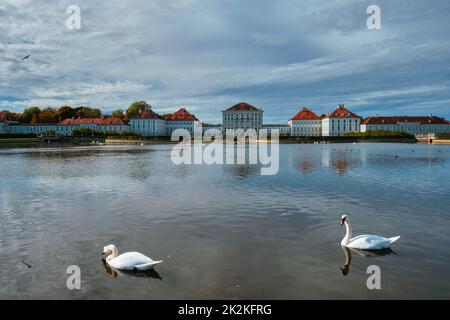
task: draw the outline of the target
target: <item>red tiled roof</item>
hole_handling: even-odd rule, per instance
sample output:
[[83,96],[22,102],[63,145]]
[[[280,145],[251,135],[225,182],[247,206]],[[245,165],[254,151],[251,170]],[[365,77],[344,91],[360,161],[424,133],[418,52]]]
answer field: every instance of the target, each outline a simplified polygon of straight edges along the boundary
[[304,108],[301,110],[292,118],[289,120],[320,120],[321,118],[316,114],[314,112],[307,108]]
[[108,125],[124,125],[124,122],[119,118],[85,118],[83,119],[66,119],[60,122],[60,124],[65,125],[74,125],[87,124]]
[[168,120],[185,121],[199,121],[195,116],[190,113],[184,108],[180,108],[177,112],[168,116]]
[[326,115],[325,118],[359,118],[361,117],[352,112],[348,110],[343,106],[345,105],[339,105],[334,111]]
[[14,124],[14,126],[45,126],[60,126],[64,124],[59,123],[28,123],[16,123],[18,124]]
[[225,110],[226,111],[259,111],[260,109],[256,107],[244,102],[241,102]]
[[375,116],[377,117],[369,117],[363,120],[361,124],[377,125],[390,124],[409,123],[432,124],[449,124],[444,118],[433,116],[401,116],[381,117]]
[[152,110],[150,109],[145,109],[147,110],[143,110],[138,114],[137,118],[142,119],[163,119],[161,116]]

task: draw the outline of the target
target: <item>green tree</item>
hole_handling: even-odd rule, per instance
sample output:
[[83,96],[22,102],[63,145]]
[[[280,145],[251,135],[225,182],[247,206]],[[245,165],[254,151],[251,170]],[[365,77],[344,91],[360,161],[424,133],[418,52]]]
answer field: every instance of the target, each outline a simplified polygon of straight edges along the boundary
[[18,113],[11,112],[7,110],[4,110],[0,111],[1,112],[3,112],[7,114],[7,119],[10,121],[19,121],[21,115],[22,114]]
[[44,133],[43,131],[43,135],[48,137],[52,137],[56,136],[56,132],[53,130],[46,130]]
[[32,123],[54,123],[58,122],[58,117],[57,112],[55,109],[51,108],[47,108],[43,110],[42,111],[34,120],[34,116],[32,121],[35,121]]
[[59,108],[57,112],[59,122],[60,121],[62,121],[66,119],[69,119],[75,116],[75,109],[69,106],[63,106]]
[[136,101],[132,103],[127,110],[126,115],[127,118],[130,119],[137,116],[138,115],[140,111],[147,109],[151,109],[151,105],[148,102],[144,101]]
[[93,108],[87,107],[79,107],[75,109],[75,116],[79,118],[98,118],[102,116],[100,109]]
[[123,120],[125,118],[125,114],[123,110],[122,109],[118,109],[112,112],[112,117],[115,118],[119,118]]
[[32,107],[24,110],[20,116],[19,121],[22,123],[30,123],[34,120],[38,119],[38,117],[41,112],[41,110],[37,107]]
[[167,120],[173,115],[171,114],[165,114],[161,115],[161,117]]

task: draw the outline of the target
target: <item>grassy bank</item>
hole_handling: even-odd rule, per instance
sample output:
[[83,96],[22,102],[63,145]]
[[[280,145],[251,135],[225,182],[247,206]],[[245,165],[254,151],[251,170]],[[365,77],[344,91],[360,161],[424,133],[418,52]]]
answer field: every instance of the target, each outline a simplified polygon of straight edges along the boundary
[[449,141],[450,139],[450,133],[440,133],[436,135],[436,140],[445,140]]
[[0,138],[0,144],[3,143],[33,143],[42,142],[41,139],[37,138]]

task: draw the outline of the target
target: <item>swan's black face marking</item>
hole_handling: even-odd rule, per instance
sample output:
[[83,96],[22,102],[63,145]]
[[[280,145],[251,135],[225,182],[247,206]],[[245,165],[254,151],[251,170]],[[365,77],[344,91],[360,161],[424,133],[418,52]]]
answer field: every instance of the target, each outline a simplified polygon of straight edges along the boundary
[[345,217],[341,218],[341,222],[340,225],[343,225],[345,222],[347,217],[343,216]]

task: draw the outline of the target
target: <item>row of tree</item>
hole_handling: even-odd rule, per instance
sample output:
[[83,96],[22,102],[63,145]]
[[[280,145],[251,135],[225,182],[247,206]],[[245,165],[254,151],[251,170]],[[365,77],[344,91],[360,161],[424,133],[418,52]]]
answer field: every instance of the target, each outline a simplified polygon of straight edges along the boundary
[[73,108],[69,106],[63,106],[59,108],[47,108],[41,109],[37,107],[31,107],[26,109],[21,113],[15,113],[7,111],[10,119],[23,123],[29,123],[33,124],[44,123],[57,123],[66,119],[75,118],[89,118],[110,117],[119,118],[126,122],[130,119],[138,115],[140,111],[151,108],[151,105],[145,101],[134,101],[125,112],[123,109],[118,109],[112,112],[111,115],[107,114],[103,115],[100,109],[81,106],[82,107]]

